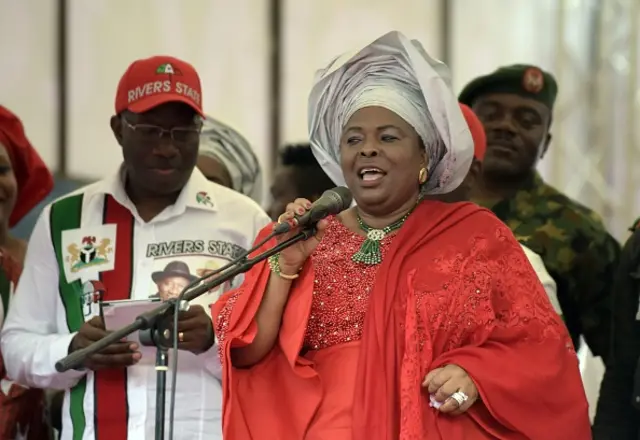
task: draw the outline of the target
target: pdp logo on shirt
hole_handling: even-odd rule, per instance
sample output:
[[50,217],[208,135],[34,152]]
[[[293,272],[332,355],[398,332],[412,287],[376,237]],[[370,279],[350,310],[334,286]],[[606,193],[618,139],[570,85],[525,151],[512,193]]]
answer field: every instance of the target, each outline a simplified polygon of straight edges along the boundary
[[196,194],[196,199],[197,203],[208,207],[213,207],[213,203],[210,197],[207,192],[201,191]]

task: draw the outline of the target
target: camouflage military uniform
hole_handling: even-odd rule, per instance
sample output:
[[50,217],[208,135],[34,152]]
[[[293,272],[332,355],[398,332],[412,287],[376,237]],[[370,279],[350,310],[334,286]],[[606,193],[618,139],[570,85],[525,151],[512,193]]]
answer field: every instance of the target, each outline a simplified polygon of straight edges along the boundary
[[609,353],[611,318],[610,294],[613,276],[620,253],[620,246],[606,230],[597,214],[569,198],[544,182],[536,172],[530,181],[519,190],[514,197],[493,203],[484,203],[480,200],[473,201],[491,210],[510,227],[519,241],[541,256],[548,271],[557,284],[557,293],[567,327],[576,346],[582,333],[592,353],[604,357]]

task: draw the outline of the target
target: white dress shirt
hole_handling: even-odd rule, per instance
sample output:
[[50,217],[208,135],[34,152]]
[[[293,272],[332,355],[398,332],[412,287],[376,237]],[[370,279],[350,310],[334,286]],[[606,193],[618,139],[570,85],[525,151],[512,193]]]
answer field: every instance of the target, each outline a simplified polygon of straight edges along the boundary
[[[258,233],[270,220],[264,211],[248,197],[206,180],[199,170],[195,169],[189,181],[174,204],[146,223],[139,217],[133,204],[125,193],[121,171],[112,177],[83,188],[73,194],[83,194],[82,215],[80,229],[62,233],[63,249],[69,249],[70,254],[81,236],[105,237],[113,232],[103,224],[103,214],[106,197],[110,195],[133,215],[133,231],[131,235],[132,264],[131,299],[143,299],[155,295],[160,289],[158,281],[169,263],[178,261],[188,267],[191,275],[197,276],[226,263],[251,246]],[[9,376],[18,382],[31,387],[67,390],[63,408],[63,427],[61,439],[95,439],[94,402],[98,399],[94,394],[93,372],[72,370],[59,374],[54,367],[56,362],[67,355],[70,342],[75,335],[68,330],[65,308],[59,292],[59,268],[53,246],[50,225],[51,204],[43,210],[30,239],[23,272],[1,334],[1,346]],[[221,410],[222,400],[221,373],[216,344],[209,351],[198,356],[180,349],[175,417],[175,438],[183,440],[221,439]],[[128,439],[153,439],[156,389],[155,347],[142,347],[143,359],[136,365],[128,368],[126,377],[127,425]],[[109,265],[68,268],[65,263],[66,277],[79,277],[82,283],[95,279],[99,272],[109,270]],[[232,283],[193,301],[204,306],[206,312],[222,291],[239,284],[242,279],[236,278]],[[86,377],[86,389],[71,419],[71,389]],[[77,252],[66,257],[66,261],[79,261]],[[84,414],[84,423],[78,424],[77,408]],[[119,244],[112,235],[111,247],[116,248]],[[172,391],[167,380],[167,396]],[[108,253],[113,250],[106,246],[102,251]],[[95,315],[84,315],[85,321]]]
[[562,311],[557,296],[557,287],[555,282],[546,269],[542,259],[539,255],[524,245],[521,245],[530,263],[544,287],[545,290],[554,309],[558,314],[562,315]]

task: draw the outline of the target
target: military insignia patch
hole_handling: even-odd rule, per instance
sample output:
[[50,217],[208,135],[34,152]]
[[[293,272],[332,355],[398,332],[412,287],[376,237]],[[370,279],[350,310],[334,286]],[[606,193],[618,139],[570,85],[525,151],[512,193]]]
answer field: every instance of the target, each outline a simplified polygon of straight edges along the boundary
[[112,224],[110,225],[103,225],[73,230],[67,230],[62,232],[62,240],[65,275],[69,283],[78,279],[86,279],[87,273],[95,274],[106,271],[113,270],[115,266],[115,249],[116,225]]
[[544,87],[544,78],[543,74],[541,70],[537,68],[531,67],[526,70],[523,75],[523,80],[522,85],[525,90],[530,93],[539,93]]

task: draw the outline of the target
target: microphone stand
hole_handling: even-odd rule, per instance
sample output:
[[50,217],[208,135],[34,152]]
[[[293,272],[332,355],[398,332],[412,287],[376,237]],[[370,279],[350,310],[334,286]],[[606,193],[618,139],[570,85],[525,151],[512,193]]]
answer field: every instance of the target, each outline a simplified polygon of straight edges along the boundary
[[133,323],[114,331],[103,338],[82,349],[73,352],[55,363],[55,367],[58,372],[63,372],[73,369],[80,369],[87,358],[135,332],[140,331],[140,340],[143,345],[157,346],[156,366],[157,378],[156,415],[155,440],[164,440],[165,399],[166,393],[166,372],[168,368],[168,355],[167,351],[171,344],[170,332],[166,325],[169,321],[166,317],[171,317],[176,306],[180,309],[181,305],[186,304],[238,275],[246,272],[258,263],[300,241],[304,241],[316,234],[315,226],[303,230],[298,234],[252,258],[243,257],[233,262],[231,266],[210,282],[202,283],[184,293],[184,301],[179,305],[175,299],[166,301],[157,307],[136,317]]
[[167,326],[168,321],[161,319],[157,319],[151,328],[140,330],[139,335],[140,343],[145,346],[156,346],[156,359],[155,363],[156,379],[156,398],[155,421],[155,439],[164,440],[165,436],[166,378],[169,366],[168,361],[168,350],[170,346],[169,342],[171,333]]

